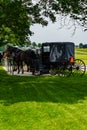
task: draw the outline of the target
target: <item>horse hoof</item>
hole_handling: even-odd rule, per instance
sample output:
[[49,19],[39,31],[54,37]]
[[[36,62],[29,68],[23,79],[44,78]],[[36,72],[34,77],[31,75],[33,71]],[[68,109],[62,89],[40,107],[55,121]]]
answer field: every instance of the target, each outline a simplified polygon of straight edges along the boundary
[[24,71],[21,73],[24,74]]
[[35,72],[32,72],[32,75],[35,75]]

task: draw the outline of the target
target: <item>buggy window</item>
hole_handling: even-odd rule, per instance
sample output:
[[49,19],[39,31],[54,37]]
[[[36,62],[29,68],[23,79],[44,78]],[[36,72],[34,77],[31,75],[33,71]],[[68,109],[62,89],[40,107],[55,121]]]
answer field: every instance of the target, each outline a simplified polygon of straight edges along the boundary
[[43,52],[50,52],[50,46],[43,46]]
[[50,62],[57,62],[61,60],[62,58],[63,50],[63,46],[61,45],[57,46],[59,45],[53,45],[51,49],[50,56]]

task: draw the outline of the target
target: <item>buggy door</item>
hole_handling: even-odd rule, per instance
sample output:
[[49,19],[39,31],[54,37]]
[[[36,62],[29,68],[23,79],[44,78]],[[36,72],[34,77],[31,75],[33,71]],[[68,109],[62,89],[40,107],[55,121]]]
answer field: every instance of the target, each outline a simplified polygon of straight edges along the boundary
[[43,45],[42,50],[42,64],[49,66],[50,60],[50,45]]

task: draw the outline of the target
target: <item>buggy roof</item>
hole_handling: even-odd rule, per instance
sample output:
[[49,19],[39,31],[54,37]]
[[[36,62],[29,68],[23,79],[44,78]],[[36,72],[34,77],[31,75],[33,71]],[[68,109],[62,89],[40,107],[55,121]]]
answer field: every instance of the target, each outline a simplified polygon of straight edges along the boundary
[[65,45],[70,45],[74,46],[74,43],[72,42],[44,42],[46,43],[42,43],[42,45],[62,45],[60,44]]

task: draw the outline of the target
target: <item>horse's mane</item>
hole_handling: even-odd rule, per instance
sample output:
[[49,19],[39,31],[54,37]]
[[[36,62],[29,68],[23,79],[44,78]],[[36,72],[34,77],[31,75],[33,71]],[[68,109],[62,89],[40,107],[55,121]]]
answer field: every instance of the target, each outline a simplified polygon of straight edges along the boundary
[[23,50],[18,47],[10,45],[7,45],[7,50],[16,52],[21,51]]

